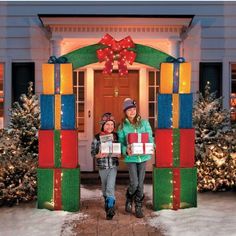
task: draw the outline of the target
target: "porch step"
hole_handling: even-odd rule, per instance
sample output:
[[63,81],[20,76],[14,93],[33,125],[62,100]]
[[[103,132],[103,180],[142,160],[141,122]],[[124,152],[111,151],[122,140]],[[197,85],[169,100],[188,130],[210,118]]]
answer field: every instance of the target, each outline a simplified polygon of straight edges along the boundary
[[[95,171],[91,172],[81,172],[80,174],[81,180],[81,184],[100,184],[100,179],[98,171]],[[128,185],[129,183],[129,175],[127,171],[121,171],[123,172],[118,171],[116,181],[117,184],[121,184]],[[148,184],[152,183],[152,172],[146,172],[145,181],[145,183],[149,183]]]

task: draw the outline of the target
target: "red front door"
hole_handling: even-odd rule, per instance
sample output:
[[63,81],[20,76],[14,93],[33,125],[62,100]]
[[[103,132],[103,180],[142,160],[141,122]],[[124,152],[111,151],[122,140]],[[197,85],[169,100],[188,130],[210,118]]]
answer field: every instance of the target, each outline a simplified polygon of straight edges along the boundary
[[[100,127],[99,122],[103,113],[107,112],[111,112],[115,118],[117,127],[121,120],[124,116],[122,108],[123,106],[123,102],[125,98],[129,97],[137,101],[139,100],[139,71],[135,70],[129,72],[127,78],[120,78],[117,71],[115,71],[109,76],[104,76],[101,70],[94,72],[94,130],[94,134],[99,133],[100,131]],[[127,170],[126,166],[121,159],[119,170]]]
[[100,130],[99,122],[102,114],[106,112],[110,112],[115,116],[116,124],[120,123],[120,122],[124,115],[122,108],[123,104],[123,100],[128,97],[138,101],[139,97],[139,71],[129,71],[128,78],[120,78],[117,72],[113,72],[111,76],[104,76],[101,71],[95,71],[94,82],[95,89],[94,98],[94,112],[95,116],[94,123],[94,134],[98,133]]

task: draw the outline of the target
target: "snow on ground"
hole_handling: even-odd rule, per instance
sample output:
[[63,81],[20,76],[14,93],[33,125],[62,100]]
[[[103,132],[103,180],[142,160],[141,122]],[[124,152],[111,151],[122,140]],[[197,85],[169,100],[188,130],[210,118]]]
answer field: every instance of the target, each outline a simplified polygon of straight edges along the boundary
[[[67,227],[63,229],[63,235],[67,236],[71,235],[71,230],[73,226],[68,223],[74,220],[82,219],[88,217],[81,213],[71,213],[63,211],[51,211],[44,209],[36,209],[36,202],[33,203],[28,203],[22,204],[22,202],[19,206],[9,207],[4,207],[0,208],[0,236],[11,236],[15,235],[20,236],[43,236],[47,235],[52,236],[59,236],[63,225]],[[81,200],[92,199],[97,199],[101,197],[101,190],[97,189],[95,190],[91,190],[84,188],[81,184]]]
[[[223,236],[221,235],[230,236],[236,236],[236,192],[220,192],[216,193],[210,192],[208,193],[198,193],[198,207],[196,208],[180,209],[176,211],[170,210],[162,210],[154,213],[154,217],[147,222],[151,225],[158,228],[162,231],[164,235],[169,236]],[[145,195],[152,199],[152,185],[145,185]]]
[[[177,211],[167,210],[163,210],[153,213],[153,218],[148,220],[149,225],[159,228],[167,236],[219,236],[223,235],[228,236],[236,236],[236,192],[227,192],[223,193],[198,193],[198,208],[181,209]],[[22,204],[10,208],[8,207],[4,207],[0,208],[0,236],[11,236],[15,235],[20,236],[44,236],[46,234],[50,236],[59,236],[62,231],[63,226],[63,236],[71,236],[71,230],[74,226],[69,223],[78,220],[86,218],[88,217],[84,214],[79,212],[77,213],[70,213],[62,211],[51,211],[44,209],[37,209],[35,203]],[[90,190],[81,186],[81,200],[94,199],[100,199],[102,194],[100,189]],[[152,199],[152,185],[145,185],[145,193],[147,198]]]

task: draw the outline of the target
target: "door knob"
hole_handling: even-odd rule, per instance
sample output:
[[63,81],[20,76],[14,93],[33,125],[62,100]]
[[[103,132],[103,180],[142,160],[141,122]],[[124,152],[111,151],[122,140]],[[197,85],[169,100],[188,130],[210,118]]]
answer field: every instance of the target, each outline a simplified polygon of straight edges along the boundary
[[114,91],[114,97],[118,97],[119,96],[119,92],[118,88],[115,88]]

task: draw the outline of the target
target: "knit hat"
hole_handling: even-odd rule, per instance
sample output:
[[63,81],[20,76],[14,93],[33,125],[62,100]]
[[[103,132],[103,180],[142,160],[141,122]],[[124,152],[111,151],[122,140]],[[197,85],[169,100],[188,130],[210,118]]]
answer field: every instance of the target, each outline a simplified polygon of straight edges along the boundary
[[101,118],[101,121],[99,122],[101,126],[101,130],[103,131],[103,128],[106,122],[111,121],[114,123],[114,128],[115,126],[115,121],[114,116],[109,112],[107,112],[103,114]]
[[124,112],[129,109],[132,108],[136,108],[136,102],[130,98],[126,98],[123,103],[123,110]]

